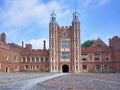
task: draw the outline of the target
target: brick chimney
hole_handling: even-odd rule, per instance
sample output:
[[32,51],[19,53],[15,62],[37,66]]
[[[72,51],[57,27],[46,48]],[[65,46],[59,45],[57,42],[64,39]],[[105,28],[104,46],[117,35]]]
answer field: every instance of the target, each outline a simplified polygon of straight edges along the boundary
[[24,41],[22,41],[22,48],[24,48]]
[[43,49],[46,49],[46,41],[44,39],[43,44]]
[[31,51],[32,49],[32,44],[26,44],[26,49]]
[[0,37],[0,41],[6,43],[6,34],[4,33],[2,33]]

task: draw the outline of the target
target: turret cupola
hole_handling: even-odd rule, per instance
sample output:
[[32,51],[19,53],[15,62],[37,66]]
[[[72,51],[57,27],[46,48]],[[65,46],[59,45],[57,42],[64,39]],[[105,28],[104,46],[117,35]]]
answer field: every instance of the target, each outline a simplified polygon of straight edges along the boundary
[[79,14],[75,9],[75,12],[73,14],[73,21],[79,21],[78,18]]
[[54,11],[54,9],[50,16],[50,20],[51,18],[50,22],[56,22],[56,15]]

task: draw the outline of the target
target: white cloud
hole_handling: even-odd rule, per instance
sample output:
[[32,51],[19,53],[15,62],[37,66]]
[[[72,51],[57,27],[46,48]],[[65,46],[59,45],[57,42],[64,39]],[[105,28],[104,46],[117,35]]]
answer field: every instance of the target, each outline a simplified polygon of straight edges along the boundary
[[49,43],[47,39],[43,38],[38,38],[40,39],[33,39],[28,42],[28,43],[32,44],[34,50],[35,49],[40,49],[38,48],[43,49],[43,43],[44,39],[46,42],[46,46],[47,50],[49,47]]
[[[46,3],[41,2],[43,1],[37,0],[8,0],[10,1],[6,0],[5,1],[5,7],[7,7],[3,10],[2,14],[3,12],[4,23],[2,24],[6,27],[7,26],[13,27],[11,26],[16,27],[18,27],[23,26],[32,22],[35,22],[41,24],[48,24],[49,16],[51,11],[54,9],[58,12],[60,12],[57,14],[63,15],[63,14],[61,11],[65,8],[66,5],[64,5],[61,3],[57,1],[55,1],[53,0]],[[69,14],[67,13],[63,13],[65,14]],[[64,12],[66,12],[65,10]]]
[[[28,38],[27,39],[31,44],[33,44],[33,48],[43,48],[43,39],[34,39],[36,37],[32,37],[33,39],[31,39],[30,35],[33,32],[42,32],[40,31],[39,30],[39,28],[44,30],[48,25],[50,18],[50,14],[54,8],[58,19],[61,20],[61,18],[65,19],[64,21],[68,19],[69,15],[71,17],[73,9],[76,8],[82,10],[82,8],[77,8],[78,5],[88,8],[92,6],[101,6],[106,4],[111,0],[70,0],[72,1],[66,0],[50,0],[46,2],[43,2],[43,0],[5,0],[4,3],[4,7],[2,8],[0,8],[0,12],[1,22],[0,22],[3,26],[4,30],[3,31],[7,30],[8,38],[15,41],[16,40],[17,42],[18,38],[20,38],[22,37],[23,39],[22,35],[26,38],[26,37],[29,37],[30,39],[28,40]],[[27,28],[23,29],[23,27],[27,27],[32,25],[33,24],[34,24],[32,28],[30,29]],[[48,49],[48,41],[47,39],[44,40],[47,40],[47,42],[46,44]],[[65,22],[61,21],[63,25],[63,23]],[[38,30],[36,30],[34,29],[37,29],[38,26]],[[19,40],[18,42],[20,42]],[[77,6],[74,6],[75,5]]]
[[[35,40],[36,37],[33,37],[31,38],[31,35],[33,36],[33,32],[42,32],[38,29],[41,29],[43,31],[44,29],[45,32],[49,30],[47,30],[45,30],[47,26],[47,29],[48,29],[48,25],[50,18],[50,14],[54,8],[56,13],[57,13],[58,18],[63,17],[69,14],[69,11],[64,8],[67,8],[66,4],[64,4],[60,2],[55,0],[51,0],[45,3],[41,0],[5,0],[4,3],[4,7],[2,8],[0,8],[0,13],[1,19],[0,17],[1,22],[0,23],[1,23],[0,27],[3,27],[3,31],[7,32],[7,38],[8,38],[13,41],[20,42],[22,41],[18,41],[18,38],[22,40],[23,39],[32,42],[34,48],[38,48],[39,43],[41,39]],[[34,40],[32,40],[30,41],[30,39],[32,39]],[[40,37],[43,38],[45,37]],[[64,14],[63,12],[64,10]],[[30,28],[27,28],[28,27]]]

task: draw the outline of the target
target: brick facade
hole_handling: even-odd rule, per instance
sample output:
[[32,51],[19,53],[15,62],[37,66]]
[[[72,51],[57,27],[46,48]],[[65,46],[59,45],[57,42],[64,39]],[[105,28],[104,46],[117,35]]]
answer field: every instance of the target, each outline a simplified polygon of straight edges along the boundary
[[6,34],[4,33],[3,32],[0,36],[0,72],[4,72],[9,73],[7,72],[26,71],[32,71],[51,72],[120,72],[120,38],[117,36],[115,36],[111,39],[109,39],[109,46],[104,43],[101,39],[97,39],[97,41],[93,43],[92,47],[86,48],[81,48],[80,31],[80,23],[78,19],[78,13],[75,11],[73,14],[73,19],[71,24],[73,25],[69,26],[59,26],[56,20],[56,14],[53,12],[51,15],[51,19],[49,25],[49,49],[46,49],[46,43],[47,42],[43,41],[43,49],[38,49],[36,50],[32,49],[32,45],[30,44],[26,44],[24,48],[24,44],[23,40],[21,46],[14,43],[6,43]]

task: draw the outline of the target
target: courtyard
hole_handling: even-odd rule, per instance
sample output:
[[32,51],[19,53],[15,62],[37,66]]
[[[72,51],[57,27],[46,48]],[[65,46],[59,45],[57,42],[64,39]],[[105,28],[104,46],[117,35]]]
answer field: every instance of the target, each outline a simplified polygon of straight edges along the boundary
[[9,73],[11,74],[0,73],[0,90],[120,90],[120,74],[118,73]]

